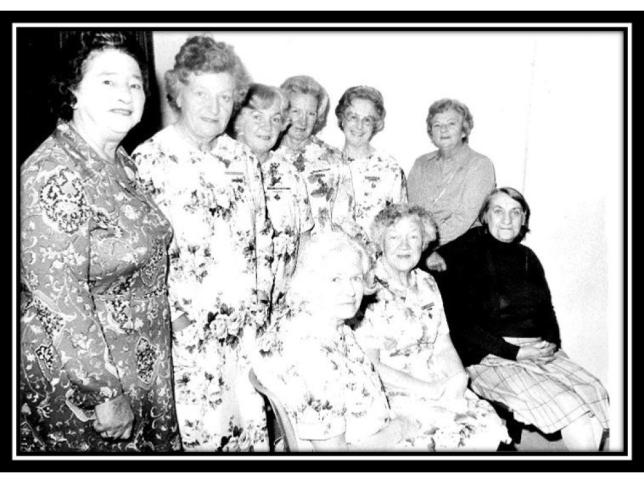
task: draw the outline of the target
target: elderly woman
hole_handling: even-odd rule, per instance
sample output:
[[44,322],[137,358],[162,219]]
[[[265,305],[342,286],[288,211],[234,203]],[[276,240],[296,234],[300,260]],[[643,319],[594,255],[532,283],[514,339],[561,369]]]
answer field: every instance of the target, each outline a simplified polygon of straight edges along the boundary
[[430,215],[421,207],[396,204],[386,208],[377,215],[372,226],[372,236],[383,252],[376,266],[377,301],[367,306],[363,320],[356,326],[356,336],[359,343],[373,362],[383,381],[393,410],[396,414],[422,420],[435,427],[434,438],[437,450],[495,451],[501,442],[508,439],[504,425],[487,402],[480,400],[467,388],[468,378],[451,341],[439,291],[433,277],[416,268],[422,252],[436,236],[436,227]]
[[21,167],[20,252],[22,295],[20,381],[20,447],[22,451],[108,452],[180,450],[172,383],[170,319],[166,282],[166,250],[172,234],[169,222],[135,182],[135,167],[119,143],[141,118],[145,99],[145,76],[136,45],[122,33],[81,32],[66,45],[70,59],[59,64],[61,70],[56,80],[56,107],[60,120],[55,130]]
[[362,245],[338,228],[334,230],[320,229],[304,245],[287,297],[291,311],[285,315],[270,354],[256,363],[254,369],[264,384],[276,393],[290,415],[300,450],[326,451],[387,450],[406,448],[428,451],[433,447],[433,439],[416,421],[392,415],[382,384],[372,364],[355,340],[353,332],[344,322],[354,316],[360,305],[365,287],[365,276],[370,267],[370,258]]
[[[484,198],[495,186],[495,174],[492,162],[485,156],[469,148],[468,140],[474,124],[472,114],[466,105],[454,99],[442,99],[435,102],[430,106],[426,122],[428,135],[438,150],[421,156],[415,162],[409,174],[408,180],[409,202],[423,207],[431,213],[438,225],[439,238],[438,242],[442,246],[461,236],[477,223],[477,215]],[[429,269],[440,271],[447,269],[440,250],[432,252],[425,262]]]
[[272,267],[275,278],[273,297],[274,305],[283,299],[285,288],[294,271],[299,249],[301,238],[311,231],[314,225],[305,181],[295,167],[281,156],[271,151],[285,125],[285,111],[288,105],[285,95],[277,88],[261,84],[251,84],[234,123],[235,136],[237,140],[247,145],[256,157],[260,160],[269,219],[274,229],[274,255]]
[[371,139],[384,128],[385,109],[382,95],[377,89],[367,86],[357,86],[346,89],[335,110],[339,126],[345,137],[343,156],[349,162],[355,196],[355,219],[365,232],[369,233],[372,221],[383,208],[391,203],[407,203],[407,190],[405,174],[395,159],[389,155],[377,151],[371,144]]
[[513,412],[516,420],[533,425],[546,434],[561,431],[565,445],[572,451],[595,450],[599,448],[602,428],[608,429],[608,395],[598,380],[568,358],[561,349],[559,330],[543,268],[535,254],[520,242],[528,231],[530,209],[522,194],[512,188],[499,188],[490,193],[484,201],[479,217],[482,226],[473,228],[457,242],[445,248],[444,255],[449,267],[441,286],[455,343],[471,378],[474,391],[487,399],[501,402]]
[[163,129],[135,150],[134,157],[139,167],[140,176],[172,224],[175,234],[170,250],[169,291],[173,321],[177,410],[184,449],[192,451],[242,451],[268,449],[262,401],[253,390],[248,380],[248,351],[257,330],[265,325],[272,286],[271,259],[271,230],[266,221],[266,209],[259,162],[248,147],[234,140],[224,133],[234,108],[244,99],[250,81],[245,68],[231,47],[206,36],[194,36],[185,41],[175,59],[175,65],[165,76],[168,100],[177,115],[176,122]]
[[294,166],[306,182],[313,216],[316,224],[321,225],[325,219],[329,218],[348,232],[353,234],[359,231],[355,221],[355,202],[350,170],[348,164],[343,158],[341,153],[315,136],[325,126],[329,109],[329,98],[325,89],[315,80],[308,76],[301,75],[287,78],[281,86],[288,99],[288,120],[290,124],[280,143],[276,153]]

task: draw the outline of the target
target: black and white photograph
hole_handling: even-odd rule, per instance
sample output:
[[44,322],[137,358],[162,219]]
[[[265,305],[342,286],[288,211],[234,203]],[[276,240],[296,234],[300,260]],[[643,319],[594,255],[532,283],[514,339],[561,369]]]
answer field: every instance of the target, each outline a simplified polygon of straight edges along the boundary
[[98,460],[105,471],[110,462],[267,464],[311,461],[321,470],[327,461],[358,461],[364,465],[401,461],[442,463],[479,462],[610,464],[632,457],[630,381],[632,342],[629,301],[631,25],[618,17],[577,21],[435,22],[429,14],[398,21],[381,14],[375,22],[306,18],[285,23],[274,12],[264,20],[165,17],[157,23],[87,14],[88,20],[13,21],[13,204],[14,230],[12,460],[22,466],[34,461]]

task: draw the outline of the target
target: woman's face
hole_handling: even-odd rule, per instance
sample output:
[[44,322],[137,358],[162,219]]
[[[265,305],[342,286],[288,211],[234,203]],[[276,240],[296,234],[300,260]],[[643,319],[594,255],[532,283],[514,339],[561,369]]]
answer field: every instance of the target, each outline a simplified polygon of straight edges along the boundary
[[190,74],[186,84],[179,83],[180,87],[176,102],[180,109],[179,122],[196,138],[202,142],[210,142],[224,132],[230,119],[233,107],[234,97],[234,79],[229,72],[213,73]]
[[364,276],[360,256],[348,248],[343,248],[331,256],[321,264],[317,271],[312,304],[320,313],[328,314],[333,318],[339,320],[345,320],[354,316],[358,309],[362,299],[364,287]]
[[85,63],[85,71],[82,79],[73,92],[76,98],[73,117],[74,123],[86,130],[96,134],[101,140],[120,141],[140,121],[143,111],[145,96],[141,71],[137,62],[129,55],[121,51],[113,49],[92,52]]
[[283,121],[280,108],[280,102],[277,98],[271,106],[262,109],[244,108],[242,109],[238,135],[238,140],[249,146],[254,153],[260,155],[266,154],[275,144],[282,127]]
[[392,270],[399,273],[409,273],[419,262],[423,246],[423,230],[416,218],[406,217],[399,220],[391,226],[386,229],[384,233],[383,252],[382,261]]
[[463,140],[466,136],[463,129],[463,116],[452,108],[435,115],[432,121],[431,128],[432,128],[431,137],[432,142],[441,150],[455,148],[463,144]]
[[293,93],[290,97],[289,119],[291,124],[286,135],[292,139],[299,142],[304,141],[310,137],[317,120],[317,111],[318,105],[316,97],[311,94]]
[[496,239],[502,242],[510,243],[520,234],[520,230],[524,222],[525,216],[520,203],[504,193],[501,192],[494,195],[491,200],[485,218],[489,233]]
[[344,112],[342,125],[346,143],[357,148],[367,146],[372,137],[376,128],[378,117],[376,109],[372,101],[365,99],[354,99],[349,107]]

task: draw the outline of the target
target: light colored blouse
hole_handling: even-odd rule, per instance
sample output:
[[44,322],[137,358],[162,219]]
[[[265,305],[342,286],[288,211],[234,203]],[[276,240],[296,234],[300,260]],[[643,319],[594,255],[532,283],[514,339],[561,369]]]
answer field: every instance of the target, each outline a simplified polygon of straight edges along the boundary
[[421,156],[416,160],[408,176],[408,194],[410,203],[420,205],[432,213],[439,229],[439,243],[443,245],[455,239],[477,224],[477,216],[485,198],[496,186],[494,165],[487,157],[471,149],[468,144],[463,144],[451,159],[445,160],[440,157],[439,150]]

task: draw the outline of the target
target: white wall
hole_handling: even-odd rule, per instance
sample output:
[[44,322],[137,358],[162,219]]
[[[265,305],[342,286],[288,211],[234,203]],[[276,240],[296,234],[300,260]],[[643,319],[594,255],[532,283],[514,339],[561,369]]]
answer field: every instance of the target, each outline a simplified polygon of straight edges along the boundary
[[[545,267],[561,329],[564,347],[570,356],[600,378],[610,391],[613,411],[611,437],[613,445],[621,439],[622,375],[620,360],[623,352],[622,279],[623,208],[622,105],[623,90],[621,37],[616,33],[460,32],[211,32],[214,38],[232,44],[255,81],[278,85],[288,76],[305,73],[314,77],[328,90],[331,100],[330,119],[319,137],[341,148],[343,139],[332,111],[345,88],[365,83],[381,90],[388,111],[385,130],[374,138],[374,145],[394,155],[407,173],[418,155],[433,149],[424,129],[428,104],[441,97],[454,97],[467,103],[474,115],[475,126],[469,141],[473,148],[489,156],[495,164],[498,185],[512,185],[524,192],[533,210],[532,231],[525,242],[535,250]],[[156,32],[154,39],[159,80],[172,65],[175,54],[187,37],[198,32]],[[164,122],[172,122],[172,113],[164,105]]]

